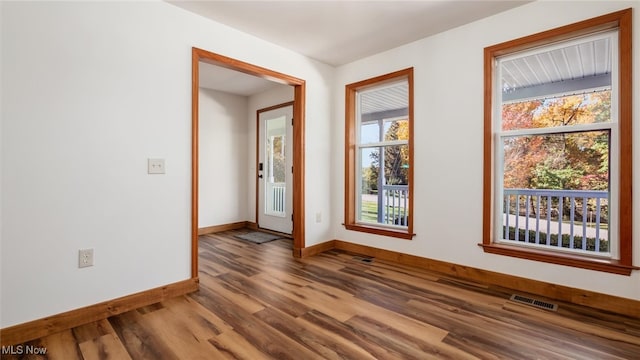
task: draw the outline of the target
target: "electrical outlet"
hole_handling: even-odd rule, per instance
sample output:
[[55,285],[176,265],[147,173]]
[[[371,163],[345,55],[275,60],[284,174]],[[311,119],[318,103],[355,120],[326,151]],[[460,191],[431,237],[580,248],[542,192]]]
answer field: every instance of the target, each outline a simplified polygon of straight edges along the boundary
[[322,214],[321,212],[317,212],[315,215],[315,222],[317,223],[321,223],[322,221]]
[[80,268],[88,267],[94,265],[94,254],[93,249],[80,249],[79,251],[78,266]]

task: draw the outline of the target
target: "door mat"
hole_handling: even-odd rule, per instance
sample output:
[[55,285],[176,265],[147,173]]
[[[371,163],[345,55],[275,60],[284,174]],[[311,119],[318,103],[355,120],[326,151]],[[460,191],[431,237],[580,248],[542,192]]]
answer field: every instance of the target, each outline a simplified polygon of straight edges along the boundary
[[267,233],[254,231],[255,232],[250,232],[245,234],[239,235],[235,235],[235,237],[241,239],[249,241],[255,243],[260,244],[282,238],[281,236]]

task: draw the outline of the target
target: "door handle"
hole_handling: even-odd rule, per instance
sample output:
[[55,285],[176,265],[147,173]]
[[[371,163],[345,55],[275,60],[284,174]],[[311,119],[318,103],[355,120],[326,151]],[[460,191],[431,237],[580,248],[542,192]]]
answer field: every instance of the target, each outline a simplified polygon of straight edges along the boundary
[[258,178],[263,178],[263,176],[264,175],[260,174],[259,173]]

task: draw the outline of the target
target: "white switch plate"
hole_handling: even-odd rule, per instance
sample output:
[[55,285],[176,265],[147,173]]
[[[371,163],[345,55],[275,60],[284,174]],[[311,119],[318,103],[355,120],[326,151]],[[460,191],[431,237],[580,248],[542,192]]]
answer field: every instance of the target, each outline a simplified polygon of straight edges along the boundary
[[93,257],[93,249],[80,249],[79,252],[78,263],[78,267],[81,268],[92,266],[93,266],[94,262]]
[[165,174],[165,160],[163,159],[153,159],[149,158],[148,161],[148,174]]

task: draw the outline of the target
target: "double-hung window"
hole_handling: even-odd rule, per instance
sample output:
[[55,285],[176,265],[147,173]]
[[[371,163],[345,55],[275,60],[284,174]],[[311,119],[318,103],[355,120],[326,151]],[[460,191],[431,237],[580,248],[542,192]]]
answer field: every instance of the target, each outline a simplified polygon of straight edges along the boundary
[[484,249],[489,252],[628,275],[632,269],[631,258],[631,62],[630,45],[631,15],[629,10],[608,15],[494,46],[485,49],[485,183]]
[[352,84],[346,85],[346,164],[345,225],[347,229],[408,239],[412,238],[412,178],[413,174],[412,117],[413,69],[411,68]]

